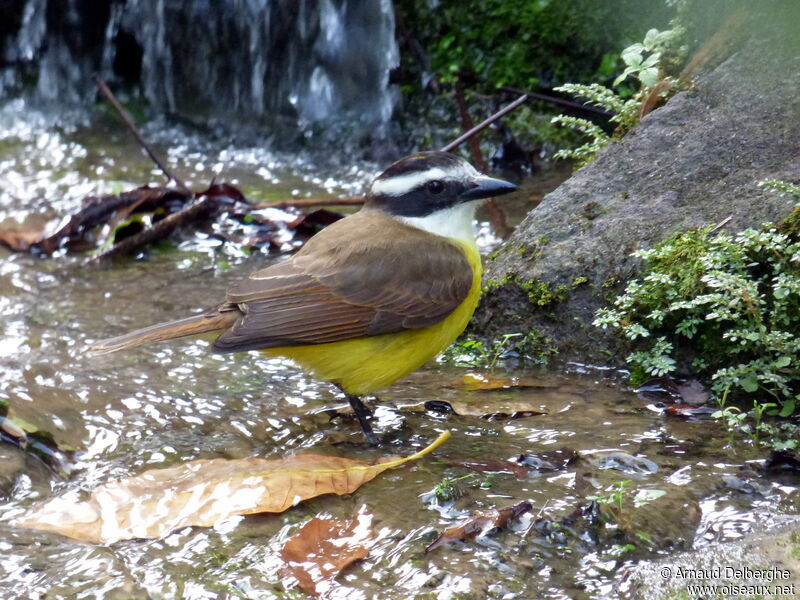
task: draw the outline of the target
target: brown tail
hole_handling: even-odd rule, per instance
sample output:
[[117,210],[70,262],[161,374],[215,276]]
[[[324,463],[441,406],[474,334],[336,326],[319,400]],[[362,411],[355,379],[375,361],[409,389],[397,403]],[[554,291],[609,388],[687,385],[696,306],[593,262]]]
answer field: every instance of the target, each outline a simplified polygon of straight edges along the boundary
[[90,352],[97,355],[109,353],[124,349],[136,347],[144,344],[226,329],[232,326],[241,314],[237,309],[227,306],[223,306],[198,315],[174,321],[154,325],[127,333],[119,336],[98,341],[89,347]]

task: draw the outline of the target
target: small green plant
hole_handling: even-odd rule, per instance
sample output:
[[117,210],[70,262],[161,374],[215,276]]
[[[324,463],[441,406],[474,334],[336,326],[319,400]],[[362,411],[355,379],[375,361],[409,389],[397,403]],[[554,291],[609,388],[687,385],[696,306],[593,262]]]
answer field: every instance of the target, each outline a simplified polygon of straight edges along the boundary
[[780,409],[777,404],[771,402],[763,403],[753,402],[753,409],[745,412],[738,407],[727,405],[728,387],[718,400],[719,409],[710,416],[715,419],[719,420],[728,431],[744,433],[750,437],[756,447],[764,446],[777,450],[796,450],[800,444],[800,427],[792,422],[765,422],[763,418],[764,414],[772,416],[787,417],[793,414],[795,407],[795,400],[791,399],[784,402]]
[[478,473],[469,473],[458,477],[446,477],[439,482],[433,489],[431,494],[434,499],[439,502],[448,502],[457,499],[463,495],[463,491],[457,484],[460,482],[471,482],[474,487],[478,487],[485,490],[491,489],[494,483],[494,478],[493,474],[484,474],[484,477],[478,480]]
[[672,41],[675,35],[672,30],[662,31],[651,29],[647,33],[643,42],[634,44],[623,50],[620,56],[626,67],[613,83],[613,87],[619,86],[630,76],[639,80],[641,86],[632,96],[624,97],[625,90],[619,93],[602,85],[595,83],[589,85],[569,83],[553,89],[574,96],[589,104],[602,108],[613,114],[610,121],[616,125],[613,136],[609,135],[598,126],[586,119],[562,115],[554,117],[551,122],[571,129],[588,138],[587,142],[577,148],[561,150],[555,154],[555,158],[574,159],[580,167],[592,161],[600,150],[614,139],[621,137],[639,122],[642,103],[656,86],[659,80],[659,62],[661,55],[660,50]]
[[650,249],[633,253],[646,262],[642,277],[629,283],[624,293],[616,299],[614,308],[598,310],[594,325],[616,329],[639,348],[627,357],[639,377],[658,376],[674,372],[681,368],[709,378],[713,392],[720,394],[729,389],[769,398],[781,406],[781,413],[791,402],[792,410],[800,388],[800,371],[793,367],[800,353],[800,245],[774,227],[746,230],[734,235],[713,235],[712,228],[707,227],[678,234]]
[[778,192],[789,197],[796,205],[800,205],[800,185],[780,180],[770,179],[765,179],[760,182],[761,186]]
[[610,516],[615,522],[619,522],[623,512],[625,495],[625,488],[627,484],[631,483],[630,479],[613,483],[615,487],[614,491],[607,496],[587,496],[587,499],[595,501],[602,505],[606,506],[610,512]]
[[462,491],[455,485],[457,482],[471,479],[475,477],[475,473],[471,473],[462,476],[453,478],[449,477],[444,478],[436,485],[432,491],[432,494],[435,499],[440,502],[447,502],[456,499],[462,495]]
[[659,78],[659,63],[661,56],[660,50],[672,41],[675,34],[673,30],[660,31],[651,28],[646,34],[642,43],[635,43],[622,51],[621,58],[626,67],[613,83],[615,87],[619,85],[629,76],[633,76],[640,80],[643,87],[654,88]]
[[555,352],[548,338],[544,338],[536,331],[525,333],[511,333],[503,335],[491,342],[487,342],[472,338],[456,342],[443,352],[442,358],[457,365],[475,368],[483,368],[493,371],[499,362],[509,356],[538,363],[546,362]]

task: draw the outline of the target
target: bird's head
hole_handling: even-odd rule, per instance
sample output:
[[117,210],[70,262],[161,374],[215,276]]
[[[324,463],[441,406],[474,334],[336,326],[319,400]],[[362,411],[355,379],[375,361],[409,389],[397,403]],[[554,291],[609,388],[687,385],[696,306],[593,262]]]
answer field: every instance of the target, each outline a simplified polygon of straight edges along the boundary
[[466,161],[456,155],[444,152],[421,152],[404,158],[396,162],[375,178],[365,201],[365,208],[379,209],[406,223],[437,234],[449,237],[472,239],[471,223],[479,201],[514,191],[516,186],[508,182],[483,175]]

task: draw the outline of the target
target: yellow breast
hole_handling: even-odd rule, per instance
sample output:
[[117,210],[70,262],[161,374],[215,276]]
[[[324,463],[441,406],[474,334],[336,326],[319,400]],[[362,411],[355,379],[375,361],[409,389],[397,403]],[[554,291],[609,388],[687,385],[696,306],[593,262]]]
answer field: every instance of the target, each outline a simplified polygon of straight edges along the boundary
[[466,254],[473,272],[472,286],[465,300],[444,320],[432,326],[332,343],[268,349],[262,352],[270,356],[282,356],[292,360],[319,379],[337,383],[349,393],[357,395],[367,394],[383,388],[417,369],[451,344],[465,329],[479,301],[482,269],[478,250],[474,243],[470,244],[459,241]]

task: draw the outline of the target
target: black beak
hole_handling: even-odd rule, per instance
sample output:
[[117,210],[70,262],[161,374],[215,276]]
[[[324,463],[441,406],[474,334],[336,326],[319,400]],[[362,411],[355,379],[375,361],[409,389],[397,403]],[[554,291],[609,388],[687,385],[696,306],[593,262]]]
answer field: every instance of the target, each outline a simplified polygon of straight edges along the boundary
[[498,196],[512,192],[516,190],[517,186],[503,180],[482,176],[473,180],[469,185],[466,190],[459,195],[459,200],[466,201],[478,200]]

